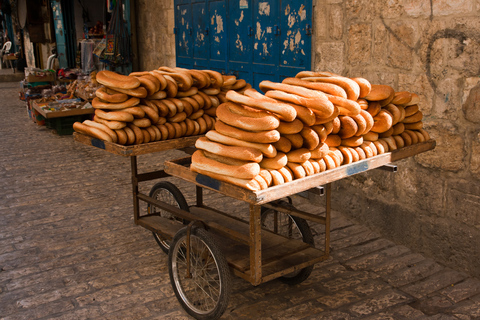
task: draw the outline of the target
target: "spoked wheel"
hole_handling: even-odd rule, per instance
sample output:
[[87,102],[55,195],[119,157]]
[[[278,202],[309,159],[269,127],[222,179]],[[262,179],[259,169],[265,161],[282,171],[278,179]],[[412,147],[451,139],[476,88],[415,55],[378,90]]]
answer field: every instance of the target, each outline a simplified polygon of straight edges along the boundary
[[221,317],[228,305],[231,287],[231,277],[229,268],[226,259],[219,249],[212,237],[203,228],[192,227],[190,235],[190,274],[187,276],[187,227],[178,231],[172,242],[169,254],[169,273],[172,286],[176,296],[184,309],[192,316],[197,319],[207,320],[216,319]]
[[[179,208],[186,211],[190,211],[188,205],[183,195],[179,189],[173,184],[167,181],[163,181],[154,185],[150,191],[149,196],[153,198],[163,202]],[[169,212],[161,209],[153,205],[148,204],[147,209],[148,214],[157,214],[162,217],[170,219],[176,221],[181,224],[185,224],[189,222],[174,216]],[[161,235],[155,232],[152,232],[155,239],[158,244],[163,251],[168,254],[170,246],[170,241],[166,239]]]
[[[310,228],[306,220],[271,209],[267,209],[262,207],[261,220],[263,228],[285,237],[302,241],[314,247],[314,239]],[[301,283],[309,277],[314,267],[313,265],[278,278],[283,282],[292,285]],[[293,207],[294,206],[285,201],[281,201],[281,205]]]

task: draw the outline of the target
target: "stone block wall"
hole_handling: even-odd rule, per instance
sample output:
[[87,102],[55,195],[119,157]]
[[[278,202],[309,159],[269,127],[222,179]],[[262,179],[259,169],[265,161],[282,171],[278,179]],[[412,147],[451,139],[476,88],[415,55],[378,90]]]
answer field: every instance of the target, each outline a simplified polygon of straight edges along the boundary
[[452,267],[464,270],[480,277],[480,172],[480,1],[476,0],[373,0],[316,0],[315,5],[315,44],[313,50],[315,70],[327,70],[348,76],[363,76],[373,83],[390,85],[398,91],[408,90],[419,94],[426,129],[437,142],[437,149],[398,163],[399,173],[379,171],[362,174],[334,184],[334,207],[365,223],[395,241],[427,254]]
[[[397,163],[400,172],[392,173],[379,170],[358,175],[334,184],[334,209],[348,214],[398,243],[429,255],[451,267],[466,271],[480,278],[480,39],[480,0],[314,0],[314,30],[312,50],[313,71],[327,70],[347,76],[363,76],[373,83],[390,85],[398,91],[408,90],[419,94],[426,129],[437,142],[436,150]],[[174,17],[173,0],[152,1],[136,0],[139,59],[140,70],[150,70],[162,65],[175,66]]]

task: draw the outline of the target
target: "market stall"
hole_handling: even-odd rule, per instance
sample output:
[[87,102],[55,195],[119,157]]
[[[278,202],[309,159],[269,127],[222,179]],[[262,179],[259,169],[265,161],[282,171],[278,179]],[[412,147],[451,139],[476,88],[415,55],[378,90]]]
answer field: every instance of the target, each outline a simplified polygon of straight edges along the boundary
[[[331,195],[331,183],[353,175],[390,165],[395,162],[433,149],[436,143],[423,128],[422,117],[415,95],[407,92],[395,92],[391,87],[371,84],[365,79],[351,79],[327,73],[300,73],[296,79],[289,78],[282,83],[263,82],[259,85],[265,95],[252,89],[241,80],[211,72],[161,67],[156,71],[123,76],[107,72],[98,74],[97,80],[106,87],[98,91],[92,103],[95,110],[95,120],[74,124],[76,142],[131,158],[134,222],[151,231],[163,251],[169,255],[169,271],[172,287],[183,308],[196,319],[218,319],[226,309],[231,288],[230,271],[254,285],[278,278],[287,283],[300,283],[309,277],[314,264],[329,258]],[[247,219],[214,209],[204,202],[203,189],[208,189],[249,204]],[[165,161],[163,170],[139,173],[136,156],[179,148],[187,153],[187,157]],[[318,186],[326,186],[325,212],[306,212],[295,208],[290,200],[292,196],[306,192],[318,194]],[[196,185],[196,204],[189,205],[178,188],[170,182],[162,181],[154,185],[148,195],[139,192],[139,183],[173,176]],[[324,248],[315,248],[308,220],[322,224],[325,229]],[[140,212],[140,201],[148,204],[146,213]],[[212,108],[216,111],[210,116],[205,113]],[[165,85],[160,84],[162,77],[167,79]],[[158,86],[150,75],[159,81]],[[135,95],[144,96],[135,100]]]

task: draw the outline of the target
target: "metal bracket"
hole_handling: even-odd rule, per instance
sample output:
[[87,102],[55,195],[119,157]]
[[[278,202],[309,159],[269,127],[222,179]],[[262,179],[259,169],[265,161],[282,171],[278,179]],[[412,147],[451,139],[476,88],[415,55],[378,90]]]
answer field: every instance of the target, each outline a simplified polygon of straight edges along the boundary
[[380,169],[385,171],[394,172],[394,174],[398,170],[396,165],[391,164],[387,164],[382,166],[381,166],[376,169]]

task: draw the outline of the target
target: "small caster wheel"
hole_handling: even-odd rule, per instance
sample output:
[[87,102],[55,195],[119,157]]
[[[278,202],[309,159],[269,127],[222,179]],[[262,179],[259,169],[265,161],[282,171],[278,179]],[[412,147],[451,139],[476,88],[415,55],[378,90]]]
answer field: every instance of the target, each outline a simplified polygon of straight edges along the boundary
[[229,267],[225,258],[212,237],[205,229],[197,227],[192,227],[190,234],[190,272],[187,276],[187,226],[177,232],[171,244],[169,255],[169,274],[171,283],[176,296],[180,303],[187,313],[196,319],[207,320],[212,320],[220,318],[227,308],[231,289],[231,276]]
[[[179,189],[173,184],[167,181],[163,181],[154,185],[150,191],[149,196],[155,199],[179,208],[186,211],[190,211],[188,205],[183,195]],[[161,209],[153,205],[148,204],[147,209],[147,213],[160,215],[162,217],[170,219],[176,221],[181,224],[186,224],[189,222],[174,216],[169,212]],[[156,232],[152,232],[155,239],[162,251],[168,254],[170,246],[170,241],[166,239]]]

